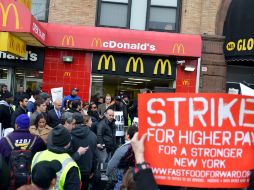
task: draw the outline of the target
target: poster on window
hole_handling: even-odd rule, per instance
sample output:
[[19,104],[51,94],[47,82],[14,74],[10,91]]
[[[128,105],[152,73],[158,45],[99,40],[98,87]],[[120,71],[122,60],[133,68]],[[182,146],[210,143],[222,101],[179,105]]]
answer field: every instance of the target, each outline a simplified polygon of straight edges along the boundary
[[158,184],[174,186],[179,186],[205,188],[245,188],[249,185],[250,172],[254,167],[254,97],[237,95],[221,94],[208,94],[155,93],[151,94],[139,94],[138,98],[139,136],[147,132],[147,138],[145,144],[145,161],[151,164],[154,176]]
[[56,88],[52,88],[51,91],[52,98],[53,102],[58,99],[58,100],[62,101],[63,99],[63,87],[60,87]]
[[114,118],[116,121],[115,120],[116,130],[116,136],[124,136],[124,122],[123,111],[115,111],[114,114]]

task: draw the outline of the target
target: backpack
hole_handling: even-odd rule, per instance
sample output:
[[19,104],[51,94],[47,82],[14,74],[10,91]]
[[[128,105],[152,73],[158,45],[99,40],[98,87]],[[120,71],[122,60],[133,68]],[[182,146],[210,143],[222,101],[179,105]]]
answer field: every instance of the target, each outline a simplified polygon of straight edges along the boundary
[[16,189],[21,186],[26,184],[30,184],[31,169],[31,165],[33,157],[33,154],[31,150],[37,138],[36,135],[33,140],[30,144],[29,144],[25,150],[22,150],[16,147],[15,146],[8,137],[5,137],[8,143],[11,148],[12,149],[11,154],[9,161],[10,173],[10,189]]

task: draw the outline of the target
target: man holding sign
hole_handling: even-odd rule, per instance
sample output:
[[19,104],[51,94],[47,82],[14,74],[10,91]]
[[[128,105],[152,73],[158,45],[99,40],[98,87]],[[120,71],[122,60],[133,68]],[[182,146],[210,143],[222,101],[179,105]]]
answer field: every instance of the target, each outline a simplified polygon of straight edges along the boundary
[[139,95],[139,130],[141,135],[147,133],[147,137],[145,157],[147,162],[151,163],[152,169],[157,183],[163,185],[209,188],[244,188],[248,186],[250,175],[249,170],[254,169],[254,164],[253,160],[254,152],[253,144],[254,140],[254,98],[245,96],[221,94],[167,94],[143,94]]

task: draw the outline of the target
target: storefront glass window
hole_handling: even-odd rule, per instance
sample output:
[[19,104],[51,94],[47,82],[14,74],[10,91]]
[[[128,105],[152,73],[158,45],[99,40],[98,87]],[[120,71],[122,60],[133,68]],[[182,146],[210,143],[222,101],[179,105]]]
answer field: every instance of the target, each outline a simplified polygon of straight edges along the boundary
[[6,68],[0,68],[0,80],[7,79],[8,71],[8,69]]
[[137,94],[144,90],[151,90],[151,92],[156,91],[157,88],[163,89],[161,88],[173,89],[173,80],[169,80],[150,78],[144,78],[121,76],[103,75],[99,75],[95,74],[97,75],[92,75],[92,89],[91,87],[92,92],[91,93],[93,97],[105,96],[105,94],[109,94],[113,96],[118,95],[120,91],[121,92],[125,92],[127,94],[132,98],[137,98]]
[[21,85],[21,87],[23,86],[25,90],[29,89],[33,90],[40,89],[42,84],[43,72],[41,71],[29,70],[17,69],[15,72],[16,86],[15,90],[17,90]]

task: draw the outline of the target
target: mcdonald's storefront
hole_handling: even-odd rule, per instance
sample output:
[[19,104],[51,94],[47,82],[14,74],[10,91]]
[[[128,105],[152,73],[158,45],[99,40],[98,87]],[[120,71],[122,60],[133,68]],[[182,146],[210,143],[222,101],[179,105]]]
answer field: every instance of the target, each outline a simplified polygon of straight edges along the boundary
[[[42,90],[50,93],[51,88],[64,86],[64,95],[69,94],[71,88],[76,87],[80,89],[79,94],[84,101],[88,101],[92,95],[109,93],[113,95],[124,89],[134,96],[142,89],[146,88],[151,90],[160,91],[194,92],[198,89],[199,67],[199,59],[201,56],[201,37],[197,35],[177,34],[161,32],[152,32],[110,28],[75,26],[64,25],[48,23],[41,23],[35,20],[28,9],[18,2],[1,0],[2,14],[6,17],[0,21],[0,32],[9,32],[24,41],[26,45],[44,47],[45,49]],[[8,12],[10,4],[17,10]],[[13,22],[16,18],[18,14],[18,25]]]

